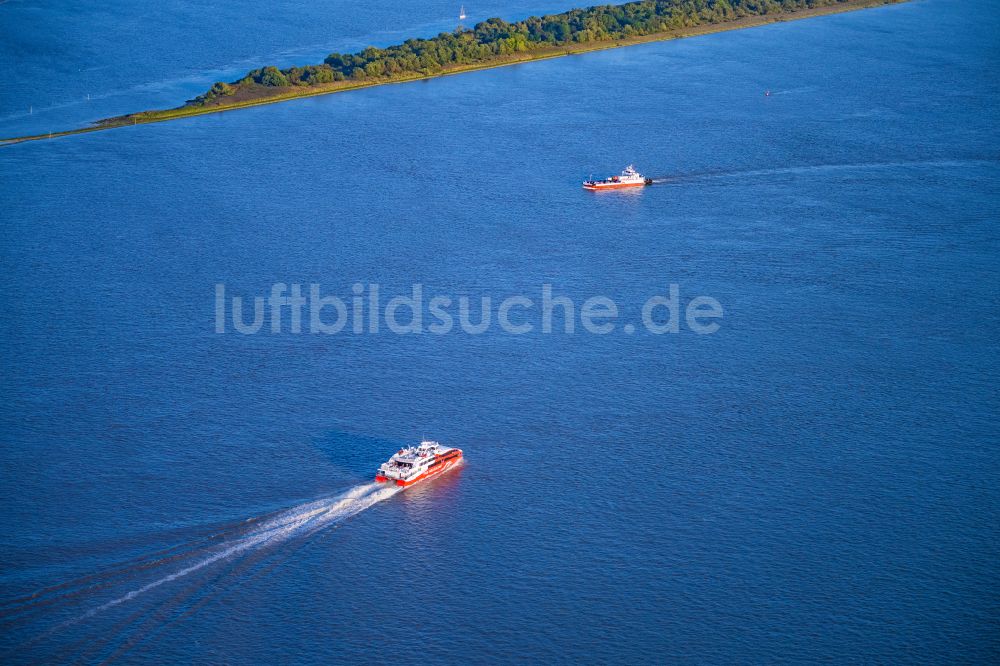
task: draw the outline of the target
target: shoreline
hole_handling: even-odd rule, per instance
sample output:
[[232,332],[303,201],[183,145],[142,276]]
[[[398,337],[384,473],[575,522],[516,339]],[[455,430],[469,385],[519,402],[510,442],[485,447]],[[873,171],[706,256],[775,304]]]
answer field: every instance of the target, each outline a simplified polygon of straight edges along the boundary
[[840,5],[821,7],[762,16],[752,16],[724,22],[662,32],[632,38],[582,44],[567,44],[529,53],[517,54],[482,64],[460,65],[429,74],[409,74],[392,79],[369,82],[336,82],[307,88],[301,87],[284,88],[275,93],[206,106],[182,106],[171,109],[143,111],[94,121],[91,125],[68,130],[0,139],[0,147],[31,141],[50,139],[142,124],[146,124],[217,113],[310,97],[332,94],[365,88],[433,79],[441,77],[592,52],[717,33],[901,3],[909,0],[850,0]]

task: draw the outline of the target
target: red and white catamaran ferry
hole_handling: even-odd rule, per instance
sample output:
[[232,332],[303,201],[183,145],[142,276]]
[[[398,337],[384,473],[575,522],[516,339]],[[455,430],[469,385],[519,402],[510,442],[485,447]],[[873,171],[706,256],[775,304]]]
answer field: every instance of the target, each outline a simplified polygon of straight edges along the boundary
[[445,447],[434,441],[424,440],[417,446],[400,449],[385,463],[380,466],[374,479],[379,482],[388,482],[405,487],[439,474],[461,463],[463,454],[461,449]]
[[651,179],[645,177],[636,170],[633,165],[629,165],[622,171],[621,175],[609,177],[603,180],[588,180],[583,182],[583,188],[594,191],[632,187],[639,187],[653,184]]

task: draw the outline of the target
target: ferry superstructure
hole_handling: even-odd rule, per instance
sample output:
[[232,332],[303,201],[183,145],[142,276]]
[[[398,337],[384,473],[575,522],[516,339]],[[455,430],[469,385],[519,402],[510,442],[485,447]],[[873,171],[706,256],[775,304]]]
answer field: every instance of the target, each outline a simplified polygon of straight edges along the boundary
[[435,441],[424,440],[418,446],[402,448],[398,451],[386,462],[379,467],[376,473],[375,481],[393,483],[398,486],[406,487],[444,472],[460,464],[464,455],[461,449],[443,446]]

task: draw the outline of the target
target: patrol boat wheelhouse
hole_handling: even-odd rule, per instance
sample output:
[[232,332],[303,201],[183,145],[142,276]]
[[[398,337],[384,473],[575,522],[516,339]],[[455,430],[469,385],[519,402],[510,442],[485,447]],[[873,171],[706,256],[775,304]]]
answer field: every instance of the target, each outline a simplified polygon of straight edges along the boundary
[[461,449],[441,446],[438,442],[424,440],[417,446],[400,449],[385,463],[380,466],[375,477],[375,481],[394,483],[398,486],[408,486],[441,473],[461,463],[463,453]]

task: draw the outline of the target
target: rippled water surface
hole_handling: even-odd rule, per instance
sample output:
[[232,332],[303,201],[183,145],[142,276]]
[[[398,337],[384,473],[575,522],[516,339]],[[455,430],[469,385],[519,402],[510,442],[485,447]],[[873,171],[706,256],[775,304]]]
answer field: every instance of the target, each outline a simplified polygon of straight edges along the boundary
[[[998,393],[1000,152],[997,20],[991,3],[923,0],[895,6],[0,149],[2,212],[0,354],[0,643],[4,662],[269,663],[371,662],[420,657],[438,661],[689,662],[923,661],[984,663],[1000,658]],[[0,135],[67,128],[104,115],[174,103],[254,64],[308,62],[327,52],[453,28],[455,8],[441,3],[260,5],[10,2],[0,4],[0,62],[10,65],[0,105]],[[642,302],[678,283],[682,301],[710,294],[726,309],[716,334],[577,333],[372,335],[215,334],[215,283],[234,295],[267,296],[273,282],[313,283],[347,298],[356,281],[399,295],[420,282],[427,294],[539,298],[543,283],[578,302],[601,293],[617,300],[623,322],[638,322]],[[393,451],[424,436],[465,449],[466,465],[443,478],[400,492],[370,483],[374,467]],[[632,195],[586,193],[578,181],[632,162],[658,182]],[[572,6],[522,1],[467,8],[471,18],[518,17]]]

